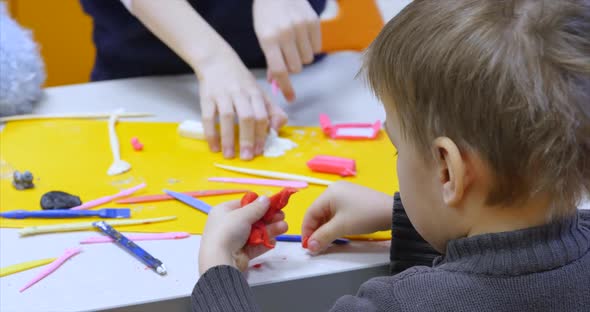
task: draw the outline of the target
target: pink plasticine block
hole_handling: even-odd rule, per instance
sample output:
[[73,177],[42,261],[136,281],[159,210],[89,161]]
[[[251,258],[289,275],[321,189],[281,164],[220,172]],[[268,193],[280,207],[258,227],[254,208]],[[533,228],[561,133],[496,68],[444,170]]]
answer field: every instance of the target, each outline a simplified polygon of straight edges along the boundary
[[356,163],[354,159],[350,159],[338,157],[322,155],[318,155],[306,163],[312,171],[326,173],[335,174],[339,175],[343,177],[356,175]]
[[81,205],[72,208],[69,210],[83,210],[88,209],[108,203],[114,200],[122,197],[126,197],[131,195],[137,191],[145,187],[146,185],[144,182],[134,187],[124,190],[116,194],[100,198],[84,203]]
[[[190,234],[186,232],[171,232],[169,233],[164,233],[142,234],[126,235],[127,238],[133,241],[156,240],[179,239],[190,237]],[[113,239],[107,236],[98,236],[94,237],[90,237],[80,241],[80,245],[81,244],[106,243],[113,242]]]
[[320,114],[320,125],[324,133],[333,139],[360,140],[375,139],[381,129],[381,121],[378,120],[373,123],[352,123],[332,124],[328,116],[324,114]]
[[143,150],[143,144],[141,143],[140,142],[137,137],[133,137],[131,140],[131,143],[135,151],[139,151]]
[[208,181],[213,182],[233,183],[244,184],[260,185],[269,186],[283,187],[300,188],[305,188],[308,186],[308,182],[298,181],[275,180],[269,179],[243,178],[226,178],[221,177],[217,178],[209,178]]
[[54,261],[46,266],[42,272],[41,272],[34,278],[19,290],[21,293],[27,289],[56,270],[66,261],[70,258],[77,254],[83,250],[80,248],[73,248],[71,249],[67,249],[64,254]]

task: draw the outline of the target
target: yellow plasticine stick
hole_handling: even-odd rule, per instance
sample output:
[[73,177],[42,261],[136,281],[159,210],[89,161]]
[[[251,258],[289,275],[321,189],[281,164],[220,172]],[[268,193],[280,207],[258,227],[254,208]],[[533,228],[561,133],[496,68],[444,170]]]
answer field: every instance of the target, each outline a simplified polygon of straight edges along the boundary
[[2,277],[30,269],[48,264],[56,260],[58,258],[48,258],[44,259],[29,261],[0,268],[0,277]]
[[[19,232],[20,235],[23,236],[46,233],[62,232],[84,230],[89,229],[93,229],[93,222],[81,222],[79,223],[72,223],[62,224],[43,226],[35,226],[22,228]],[[152,218],[148,219],[126,220],[117,220],[109,221],[108,224],[112,226],[117,226],[134,225],[161,222],[172,220],[176,219],[176,216],[166,216],[168,217]]]

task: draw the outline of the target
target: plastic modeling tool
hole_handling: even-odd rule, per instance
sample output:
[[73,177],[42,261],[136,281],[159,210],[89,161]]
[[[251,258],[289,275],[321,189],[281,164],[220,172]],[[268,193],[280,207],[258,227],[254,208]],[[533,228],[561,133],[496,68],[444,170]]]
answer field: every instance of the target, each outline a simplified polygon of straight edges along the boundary
[[80,248],[72,248],[65,251],[63,255],[58,258],[50,264],[41,272],[33,279],[24,286],[18,291],[22,292],[27,289],[59,268],[62,264],[70,258],[77,254],[83,250]]
[[6,276],[9,275],[27,270],[48,264],[56,260],[58,258],[47,258],[45,259],[44,259],[29,261],[12,265],[6,267],[0,268],[0,277]]
[[[19,230],[18,233],[23,236],[46,233],[64,232],[73,231],[87,230],[93,228],[93,222],[82,222],[78,223],[70,223],[53,225],[39,226],[26,227]],[[144,219],[118,220],[109,221],[109,224],[113,226],[120,226],[133,225],[154,223],[168,221],[173,220],[177,218],[176,216],[167,216],[163,217]]]
[[[133,241],[163,240],[183,239],[190,237],[190,234],[186,232],[171,232],[167,233],[160,233],[140,234],[136,234],[128,235],[127,238]],[[107,236],[97,236],[95,237],[90,237],[80,241],[80,244],[84,244],[107,243],[114,242],[114,240]]]
[[205,214],[209,214],[209,213],[212,208],[211,206],[206,203],[202,201],[185,194],[167,190],[164,192],[173,197],[177,200],[181,202],[205,213]]
[[213,182],[231,183],[269,186],[284,187],[299,188],[299,189],[308,187],[308,183],[303,181],[298,181],[276,180],[263,179],[247,178],[235,178],[217,177],[209,178],[208,181]]
[[124,190],[123,190],[116,194],[96,199],[82,204],[82,205],[71,208],[70,210],[82,210],[91,208],[105,204],[122,197],[126,197],[131,195],[137,191],[146,187],[146,183],[142,183],[134,187]]
[[0,213],[0,217],[16,219],[33,218],[65,218],[88,217],[113,218],[131,218],[131,211],[127,208],[117,209],[111,208],[109,209],[104,209],[92,211],[84,211],[80,210],[76,211],[66,210],[56,210],[34,211],[18,210]]
[[[116,203],[121,204],[132,204],[149,202],[153,202],[170,200],[175,198],[167,194],[157,194],[155,195],[149,195],[133,197],[121,200],[116,201]],[[235,194],[246,193],[248,190],[205,190],[203,191],[183,192],[182,194],[194,197],[199,197],[214,196]]]
[[110,117],[108,122],[109,138],[110,143],[111,151],[113,155],[113,162],[107,171],[108,176],[118,175],[128,171],[131,169],[131,165],[127,162],[121,159],[119,147],[119,143],[115,128],[118,116],[120,114],[124,111],[120,109],[112,113]]
[[335,174],[339,175],[343,177],[356,175],[356,163],[354,159],[350,159],[330,156],[319,155],[307,162],[308,167],[313,171],[316,172]]
[[237,167],[218,164],[215,164],[216,167],[235,172],[246,174],[278,179],[285,179],[290,180],[303,181],[307,182],[311,184],[323,185],[327,186],[334,182],[333,181],[325,180],[306,176],[287,173],[272,171],[243,168]]
[[320,114],[320,125],[325,134],[333,139],[360,140],[375,139],[377,136],[381,128],[381,121],[378,120],[374,123],[354,123],[332,124],[328,116],[324,114]]
[[[302,236],[300,235],[292,235],[286,234],[284,235],[279,235],[275,237],[276,242],[277,241],[286,242],[302,242]],[[335,239],[332,243],[336,245],[342,245],[350,243],[350,239],[341,238]]]
[[93,226],[97,228],[104,233],[110,237],[120,246],[132,254],[145,264],[161,275],[165,275],[167,273],[166,269],[161,261],[155,258],[146,251],[130,240],[107,223],[103,221],[93,223]]

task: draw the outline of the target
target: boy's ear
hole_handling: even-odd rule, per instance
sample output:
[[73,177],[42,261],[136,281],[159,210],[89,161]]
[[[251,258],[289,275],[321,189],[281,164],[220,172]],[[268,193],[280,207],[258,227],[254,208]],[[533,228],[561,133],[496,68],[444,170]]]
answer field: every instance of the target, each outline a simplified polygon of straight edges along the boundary
[[433,146],[437,159],[436,167],[438,171],[439,179],[442,190],[443,199],[446,205],[450,207],[456,207],[463,199],[468,180],[467,176],[466,165],[457,145],[449,137],[439,137],[434,140]]

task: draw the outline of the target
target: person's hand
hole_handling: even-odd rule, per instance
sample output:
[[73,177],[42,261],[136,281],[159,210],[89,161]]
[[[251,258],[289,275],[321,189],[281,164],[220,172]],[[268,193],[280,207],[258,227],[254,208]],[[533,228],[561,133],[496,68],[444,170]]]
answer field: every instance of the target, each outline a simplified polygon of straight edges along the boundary
[[388,195],[365,187],[345,182],[337,182],[329,186],[308,209],[303,219],[302,232],[302,237],[307,240],[307,249],[314,253],[320,252],[330,246],[331,242],[338,238],[348,235],[368,234],[378,231],[390,229],[392,220],[393,202],[393,196]]
[[319,17],[307,0],[255,0],[253,6],[254,28],[267,62],[269,80],[276,80],[285,98],[291,102],[295,100],[295,94],[289,78],[289,73],[297,73],[301,71],[304,64],[309,64],[313,62],[315,54],[321,52],[321,34]]
[[[242,271],[246,270],[249,260],[261,255],[270,249],[262,245],[252,246],[247,246],[246,244],[251,230],[252,224],[261,219],[269,208],[269,198],[265,196],[260,196],[257,200],[250,204],[240,208],[240,201],[232,201],[214,207],[209,214],[201,241],[199,255],[199,271],[202,275],[210,268],[220,265],[228,265],[236,267]],[[272,243],[274,243],[274,238],[286,232],[288,228],[287,224],[284,220],[285,214],[280,210],[266,227]]]
[[[217,56],[198,68],[200,101],[204,131],[211,151],[219,153],[221,147],[225,158],[234,158],[234,125],[236,115],[239,122],[239,135],[240,157],[245,160],[249,160],[258,155],[262,154],[269,126],[276,130],[283,126],[287,120],[285,112],[271,101],[257,83],[254,76],[243,64],[237,55],[226,53]],[[220,133],[216,126],[218,117],[220,124]]]

